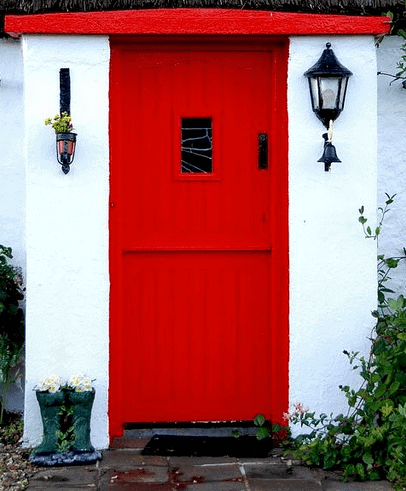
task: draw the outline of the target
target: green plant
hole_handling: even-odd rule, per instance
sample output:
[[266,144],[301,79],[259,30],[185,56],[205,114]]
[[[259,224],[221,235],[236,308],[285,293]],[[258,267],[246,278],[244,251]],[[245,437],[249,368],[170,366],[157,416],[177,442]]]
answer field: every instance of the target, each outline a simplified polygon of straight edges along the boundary
[[[395,80],[399,79],[403,79],[403,87],[406,87],[405,82],[405,76],[404,76],[406,72],[406,43],[405,43],[400,47],[402,54],[400,60],[397,64],[397,67],[398,71],[396,74],[396,78]],[[402,29],[398,29],[397,34],[403,38],[405,41],[406,39],[406,31]]]
[[[400,261],[406,259],[406,248],[402,249],[403,254],[397,257],[387,257],[383,254],[379,254],[377,257],[377,262],[378,284],[377,288],[378,302],[378,308],[382,313],[387,306],[387,294],[394,294],[395,292],[386,286],[387,281],[390,280],[390,271],[398,266]],[[373,231],[369,225],[366,226],[368,219],[364,217],[364,207],[362,206],[359,210],[360,216],[358,219],[362,225],[365,237],[368,239],[378,240],[382,230],[384,220],[386,215],[390,210],[389,206],[394,202],[395,195],[390,196],[389,194],[385,193],[387,199],[384,206],[378,208],[378,224]]]
[[294,455],[309,465],[321,466],[325,469],[341,469],[345,478],[352,477],[363,480],[374,480],[386,478],[392,481],[400,481],[406,479],[406,425],[406,301],[401,295],[397,300],[389,300],[387,309],[391,310],[382,315],[374,311],[377,323],[369,357],[365,358],[356,353],[344,352],[354,370],[359,370],[364,383],[355,391],[348,386],[339,386],[346,396],[348,404],[348,412],[337,416],[322,414],[316,417],[314,413],[305,410],[301,412],[297,411],[286,415],[290,422],[297,423],[311,430],[309,434],[300,435],[293,441]]
[[22,420],[20,416],[15,414],[10,414],[9,420],[4,422],[0,429],[0,442],[4,445],[12,445],[17,444],[20,440],[22,436],[23,430],[23,424]]
[[60,407],[59,415],[61,419],[60,429],[56,432],[58,439],[58,443],[57,448],[58,452],[64,452],[69,451],[72,447],[74,443],[74,430],[73,419],[74,407],[67,402]]
[[253,421],[255,426],[256,426],[256,439],[261,440],[270,436],[270,432],[266,425],[266,421],[264,416],[262,414],[258,414],[254,419]]
[[[401,80],[403,88],[406,88],[406,43],[403,43],[400,48],[401,53],[400,60],[398,61],[396,66],[397,70],[396,74],[381,72],[380,70],[377,74],[391,77],[393,79],[390,83],[390,85],[394,82]],[[395,33],[405,40],[406,40],[406,32],[403,28],[398,28],[396,24],[400,21],[402,22],[402,19],[395,19],[394,12],[388,11],[382,15],[384,15],[389,17],[392,25],[391,34]],[[376,43],[378,46],[384,36],[380,37]]]
[[47,118],[45,121],[45,125],[50,125],[55,131],[55,133],[69,133],[73,131],[73,126],[71,121],[72,119],[67,112],[62,112],[61,115],[58,114],[53,117],[55,118]]
[[271,424],[271,422],[266,420],[262,414],[258,414],[253,420],[253,422],[256,427],[256,436],[257,440],[262,440],[269,437],[273,439],[273,444],[283,444],[290,435],[289,429],[276,423]]
[[[257,440],[262,440],[269,437],[272,438],[274,444],[279,444],[290,438],[290,432],[288,427],[282,426],[276,423],[273,424],[269,421],[265,419],[264,415],[259,414],[253,419],[253,423],[256,428],[255,435]],[[234,430],[232,433],[235,438],[239,438],[240,434],[238,430]]]
[[[345,479],[351,477],[362,480],[387,479],[396,483],[396,487],[402,488],[406,483],[406,299],[401,295],[396,299],[387,298],[387,294],[393,292],[384,285],[389,278],[388,273],[405,257],[389,258],[379,255],[378,260],[378,309],[373,312],[376,322],[371,338],[371,347],[369,356],[365,358],[358,353],[344,351],[353,369],[359,371],[363,382],[356,391],[348,386],[339,386],[347,398],[348,408],[347,413],[336,416],[324,414],[316,415],[297,403],[292,412],[285,414],[285,419],[308,429],[308,433],[299,436],[292,440],[292,450],[295,456],[309,465],[320,466],[325,469],[341,469]],[[367,219],[363,216],[364,208],[360,208],[360,220],[367,238],[377,239],[381,232],[384,218],[394,197],[387,195],[385,207],[379,209],[381,216],[377,228],[373,231],[366,225]]]
[[0,380],[3,384],[0,418],[0,425],[3,422],[5,406],[11,385],[13,383],[19,382],[19,373],[13,373],[13,369],[21,360],[23,354],[24,344],[24,317],[20,304],[24,297],[21,272],[17,268],[9,264],[9,260],[12,259],[12,249],[4,246],[0,244]]

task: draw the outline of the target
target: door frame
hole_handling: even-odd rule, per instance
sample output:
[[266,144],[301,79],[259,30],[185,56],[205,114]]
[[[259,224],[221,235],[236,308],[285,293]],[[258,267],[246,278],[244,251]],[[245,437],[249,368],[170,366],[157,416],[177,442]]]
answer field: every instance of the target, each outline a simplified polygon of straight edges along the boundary
[[122,304],[123,290],[121,250],[122,210],[120,200],[120,160],[121,136],[114,123],[114,111],[120,101],[125,95],[120,92],[120,84],[115,78],[115,65],[121,49],[137,49],[141,51],[158,50],[174,50],[178,49],[196,51],[208,49],[212,50],[249,51],[272,51],[272,86],[270,92],[274,109],[272,113],[274,130],[270,136],[271,171],[278,178],[271,178],[270,190],[271,210],[275,215],[272,233],[271,290],[276,293],[271,299],[271,311],[275,313],[274,321],[278,328],[278,351],[280,355],[274,366],[274,376],[271,381],[272,390],[278,393],[278,403],[273,422],[284,424],[282,414],[288,410],[289,379],[288,374],[289,352],[289,263],[288,246],[289,242],[288,229],[288,138],[287,91],[288,39],[265,36],[183,36],[163,36],[149,37],[139,36],[111,37],[110,84],[110,196],[109,207],[110,241],[110,341],[109,380],[109,398],[108,409],[110,442],[113,438],[122,436],[121,403],[122,393],[121,384],[115,383],[125,377],[122,366],[114,361],[121,358],[122,328],[124,322]]

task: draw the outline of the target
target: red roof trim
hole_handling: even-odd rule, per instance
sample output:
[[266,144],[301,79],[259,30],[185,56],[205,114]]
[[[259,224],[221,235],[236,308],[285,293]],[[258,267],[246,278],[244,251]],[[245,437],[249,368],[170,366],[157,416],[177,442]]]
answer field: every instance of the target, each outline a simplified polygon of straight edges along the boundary
[[215,35],[229,34],[234,35],[328,35],[388,34],[390,30],[390,19],[386,17],[331,15],[220,9],[157,9],[155,10],[138,10],[60,13],[25,15],[6,15],[5,20],[5,31],[11,35],[28,34],[124,34],[175,34],[200,35],[204,34]]

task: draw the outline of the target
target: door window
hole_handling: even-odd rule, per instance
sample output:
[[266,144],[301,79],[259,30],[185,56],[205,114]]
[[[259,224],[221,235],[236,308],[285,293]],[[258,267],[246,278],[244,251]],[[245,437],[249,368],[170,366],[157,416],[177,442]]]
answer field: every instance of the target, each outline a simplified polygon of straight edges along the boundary
[[181,174],[209,174],[213,172],[212,132],[212,118],[182,118],[181,123]]

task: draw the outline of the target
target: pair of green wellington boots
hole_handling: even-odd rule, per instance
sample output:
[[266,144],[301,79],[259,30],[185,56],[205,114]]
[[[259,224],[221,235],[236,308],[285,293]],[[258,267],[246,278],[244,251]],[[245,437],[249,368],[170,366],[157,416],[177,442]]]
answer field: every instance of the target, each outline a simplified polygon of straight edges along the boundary
[[74,442],[71,451],[78,452],[93,452],[94,450],[90,442],[90,424],[91,412],[95,395],[95,390],[83,392],[71,392],[63,391],[54,393],[38,392],[36,394],[40,408],[43,425],[43,438],[42,442],[34,451],[35,455],[42,454],[48,454],[58,452],[58,430],[60,429],[61,417],[60,413],[62,405],[66,404],[73,408],[73,412],[72,416],[74,431]]

